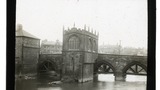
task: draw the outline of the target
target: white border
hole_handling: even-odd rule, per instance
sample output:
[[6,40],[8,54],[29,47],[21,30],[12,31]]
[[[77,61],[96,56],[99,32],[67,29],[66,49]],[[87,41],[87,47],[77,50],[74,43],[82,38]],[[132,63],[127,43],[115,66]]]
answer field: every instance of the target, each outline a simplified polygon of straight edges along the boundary
[[6,0],[0,0],[0,59],[1,57],[0,62],[0,74],[1,72],[0,77],[0,90],[6,90]]
[[[0,37],[1,35],[0,40],[0,53],[1,57],[0,70],[1,74],[0,75],[0,90],[6,90],[6,1],[4,0],[0,0],[0,14],[1,12],[0,17]],[[156,32],[157,30],[156,35],[156,90],[159,90],[160,89],[160,85],[158,85],[160,82],[160,68],[159,70],[160,66],[160,39],[159,41],[160,37],[160,30],[159,32],[160,26],[160,1],[158,0],[156,1],[157,11],[157,16],[156,14],[157,18],[157,22],[156,26],[157,26]]]

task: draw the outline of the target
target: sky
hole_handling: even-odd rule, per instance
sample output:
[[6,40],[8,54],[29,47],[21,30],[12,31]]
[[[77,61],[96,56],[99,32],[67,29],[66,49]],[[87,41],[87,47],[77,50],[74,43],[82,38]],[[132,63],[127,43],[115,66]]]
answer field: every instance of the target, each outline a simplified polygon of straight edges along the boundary
[[85,25],[91,29],[96,30],[96,32],[99,32],[99,45],[106,44],[108,44],[115,45],[121,41],[121,45],[124,47],[137,47],[135,48],[142,47],[147,48],[147,33],[148,28],[147,23],[148,19],[147,14],[147,0],[17,0],[16,15],[16,24],[22,24],[24,30],[43,40],[45,39],[54,41],[58,40],[62,41],[62,36],[63,26],[67,29],[73,27],[74,23],[77,28],[84,28],[84,24]]

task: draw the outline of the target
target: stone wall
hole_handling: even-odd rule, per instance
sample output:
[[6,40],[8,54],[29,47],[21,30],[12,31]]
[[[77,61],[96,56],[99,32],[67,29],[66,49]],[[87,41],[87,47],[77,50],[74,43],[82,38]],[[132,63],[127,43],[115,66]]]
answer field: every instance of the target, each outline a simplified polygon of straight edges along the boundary
[[24,68],[23,73],[36,73],[37,71],[37,65],[39,57],[39,48],[37,48],[25,47],[24,45],[23,50],[23,66]]
[[22,57],[22,46],[23,38],[21,37],[16,37],[16,45],[15,49],[16,53],[15,52],[16,56],[15,54],[16,58],[19,58],[20,61]]
[[83,58],[82,55],[84,53],[80,52],[63,52],[63,56],[66,56],[64,57],[63,58],[63,73],[68,76],[72,76],[70,77],[77,79],[81,77],[82,76],[78,76],[81,75],[80,72],[81,71],[82,59]]
[[93,80],[93,72],[94,74],[93,69],[93,64],[89,63],[84,63],[83,66],[83,77],[82,75],[83,79],[83,83],[84,82],[88,81]]
[[23,73],[32,74],[36,74],[37,72],[37,67],[40,51],[40,40],[38,39],[36,39],[24,37],[23,40],[23,46],[22,47],[23,51],[22,49],[23,57],[22,55],[23,59]]
[[19,74],[19,73],[26,74],[36,74],[37,72],[37,65],[39,57],[40,51],[40,41],[39,39],[29,38],[30,37],[17,36],[16,39],[16,58],[15,56],[16,64],[16,71],[17,69],[16,73]]

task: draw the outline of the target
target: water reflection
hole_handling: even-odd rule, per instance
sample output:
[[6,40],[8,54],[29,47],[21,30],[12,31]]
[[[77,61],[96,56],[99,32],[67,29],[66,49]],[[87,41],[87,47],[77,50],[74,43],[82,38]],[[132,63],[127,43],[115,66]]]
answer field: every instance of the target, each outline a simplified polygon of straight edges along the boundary
[[[126,82],[146,82],[147,78],[146,76],[134,75],[127,75],[126,78]],[[108,75],[104,74],[99,74],[98,77],[98,81],[105,81],[110,82],[114,82],[114,78],[115,78],[113,74],[106,74]]]
[[25,80],[20,79],[16,80],[15,86],[16,90],[37,90],[37,81],[35,80]]
[[139,82],[137,81],[142,82],[146,82],[147,81],[147,77],[145,76],[141,76],[131,75],[127,75],[126,80],[128,82]]
[[[89,82],[83,83],[64,83],[57,85],[49,85],[48,82],[51,82],[46,79],[40,80],[39,79],[35,80],[16,80],[16,90],[146,90],[146,76],[137,76],[127,75],[126,82],[114,81],[114,75],[112,74],[108,75],[100,74],[98,77],[98,81]],[[44,80],[46,81],[43,81]]]
[[46,88],[38,88],[38,90],[63,90],[59,87],[48,87]]
[[114,82],[114,78],[115,78],[113,74],[99,74],[98,77],[98,81],[110,82]]

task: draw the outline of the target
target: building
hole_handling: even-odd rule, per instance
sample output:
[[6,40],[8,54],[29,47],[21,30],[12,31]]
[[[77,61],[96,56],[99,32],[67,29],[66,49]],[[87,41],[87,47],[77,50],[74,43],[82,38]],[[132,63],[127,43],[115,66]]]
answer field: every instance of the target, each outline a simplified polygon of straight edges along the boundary
[[[145,53],[142,52],[147,51],[143,48],[135,49],[122,48],[120,45],[107,47],[106,46],[101,49],[104,49],[110,53],[112,53],[114,48],[117,49],[117,54],[112,54],[98,53],[98,39],[99,35],[95,31],[93,34],[93,30],[86,30],[86,27],[83,29],[76,28],[75,26],[70,29],[68,28],[67,30],[63,29],[63,45],[57,40],[56,42],[44,40],[43,39],[42,44],[43,48],[42,51],[46,48],[47,48],[45,52],[46,53],[40,54],[40,39],[23,30],[22,25],[18,25],[18,27],[16,33],[16,58],[15,56],[16,64],[16,74],[34,74],[38,73],[49,74],[54,72],[54,75],[59,77],[59,80],[61,80],[64,82],[69,82],[73,81],[82,82],[90,81],[100,73],[105,73],[103,74],[111,73],[115,76],[115,80],[120,81],[124,81],[126,77],[127,74],[142,75],[146,75],[147,73],[147,57],[145,56],[137,56]],[[50,52],[50,49],[55,52],[60,52],[55,50],[58,50],[52,47],[60,47],[58,46],[62,46],[62,53],[58,54],[53,54],[53,52]],[[130,52],[135,54],[133,55],[121,55],[125,53],[125,52],[129,53]],[[133,67],[133,64],[135,68],[131,68]],[[53,79],[53,76],[52,78],[49,79]]]
[[143,48],[139,48],[129,47],[123,47],[117,44],[118,45],[113,45],[108,44],[104,45],[100,45],[99,48],[98,52],[102,54],[113,54],[128,55],[132,55],[143,56],[147,56],[147,49]]
[[61,42],[58,40],[55,41],[57,42],[45,40],[42,40],[41,45],[41,54],[61,54],[62,52],[62,42]]
[[147,49],[143,48],[139,48],[129,47],[124,47],[121,52],[123,55],[132,55],[143,56],[147,56]]
[[22,25],[20,23],[18,26],[17,24],[16,37],[16,45],[15,49],[16,53],[15,58],[16,62],[15,60],[16,68],[16,74],[36,74],[37,72],[37,65],[39,57],[40,51],[40,39],[29,33],[24,30],[23,29]]
[[93,30],[91,31],[89,31],[89,27],[87,32],[86,27],[83,28],[85,29],[80,29],[75,27],[75,26],[70,29],[66,30],[63,29],[63,48],[62,52],[63,60],[63,66],[62,71],[63,79],[68,80],[66,79],[70,79],[77,80],[79,82],[83,82],[91,80],[93,80],[93,76],[94,70],[93,71],[94,63],[98,55],[98,36],[95,31],[93,34]]
[[99,48],[98,52],[104,54],[119,54],[120,47],[118,46],[120,45],[112,45],[109,44],[105,45],[100,45]]

